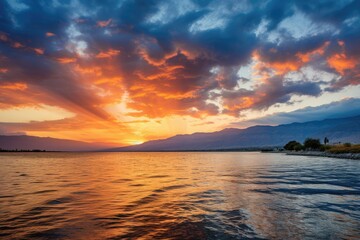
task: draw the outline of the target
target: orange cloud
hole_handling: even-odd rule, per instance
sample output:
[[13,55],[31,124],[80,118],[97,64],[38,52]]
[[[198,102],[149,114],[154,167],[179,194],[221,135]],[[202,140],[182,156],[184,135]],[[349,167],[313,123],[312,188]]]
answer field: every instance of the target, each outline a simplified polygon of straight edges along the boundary
[[0,32],[0,41],[6,42],[7,43],[13,48],[20,49],[24,49],[28,51],[32,51],[34,52],[38,55],[43,55],[44,53],[44,49],[38,48],[34,48],[28,47],[21,43],[16,41],[14,41],[7,36],[7,34]]
[[196,95],[196,90],[192,90],[194,91],[189,91],[184,93],[178,92],[180,93],[164,93],[160,92],[159,91],[158,96],[163,98],[166,99],[178,99],[178,100],[190,98],[194,98]]
[[23,90],[27,89],[27,84],[23,83],[7,83],[0,85],[0,89],[18,90]]
[[237,99],[229,98],[225,99],[223,103],[224,112],[231,115],[236,116],[238,115],[238,111],[245,109],[251,108],[255,103],[255,101],[253,97],[249,97],[243,96],[245,97],[235,98]]
[[301,59],[302,62],[305,63],[309,62],[313,56],[318,55],[323,55],[326,49],[330,44],[329,40],[328,42],[327,40],[322,46],[317,49],[314,50],[306,53],[297,53],[296,56]]
[[14,83],[4,82],[6,83],[1,83],[0,88],[1,92],[0,97],[1,98],[0,105],[0,109],[8,109],[16,107],[27,106],[36,106],[40,102],[39,97],[41,98],[42,96],[40,92],[37,92],[32,89],[25,83],[18,82]]
[[23,45],[22,44],[18,42],[15,42],[11,45],[15,48],[21,48],[25,46]]
[[112,19],[108,19],[107,21],[98,21],[97,24],[98,27],[105,27],[109,25],[111,23]]
[[74,70],[81,74],[87,74],[95,76],[101,76],[103,72],[102,68],[100,66],[96,66],[92,67],[92,66],[87,67],[87,66],[76,65],[74,68]]
[[36,54],[40,55],[44,54],[44,50],[39,48],[35,48],[33,49]]
[[293,61],[288,61],[290,62],[274,62],[269,64],[269,67],[273,69],[274,69],[277,74],[281,74],[281,75],[286,73],[290,71],[297,71],[302,65],[302,63]]
[[[330,43],[328,40],[319,47],[313,50],[306,52],[299,52],[295,54],[293,58],[289,58],[285,60],[277,58],[277,61],[268,56],[266,58],[260,54],[258,50],[255,50],[252,55],[252,57],[257,63],[254,68],[258,75],[263,75],[261,76],[269,77],[270,73],[269,70],[272,70],[274,74],[283,75],[291,71],[298,71],[302,67],[310,62],[314,57],[318,55],[320,56],[324,55],[325,51],[329,47]],[[278,50],[274,48],[269,49],[270,56],[273,54],[277,54]]]
[[46,32],[45,36],[46,34],[46,37],[50,37],[55,36],[55,34],[51,32]]
[[56,60],[61,63],[63,64],[75,62],[78,60],[75,58],[70,58],[65,57],[61,58],[57,58]]
[[0,41],[4,42],[9,43],[10,46],[14,48],[22,48],[25,46],[19,42],[14,41],[8,37],[8,35],[2,32],[0,32]]
[[94,83],[97,85],[109,84],[110,85],[119,85],[121,83],[122,79],[120,76],[119,77],[103,78],[99,78],[95,79]]
[[96,55],[96,58],[110,58],[114,56],[116,56],[120,54],[120,51],[118,50],[113,49],[109,49],[109,50],[105,52],[101,52]]
[[339,73],[343,76],[345,71],[353,68],[357,65],[357,61],[354,59],[347,58],[345,54],[335,54],[327,59],[329,66],[333,68]]

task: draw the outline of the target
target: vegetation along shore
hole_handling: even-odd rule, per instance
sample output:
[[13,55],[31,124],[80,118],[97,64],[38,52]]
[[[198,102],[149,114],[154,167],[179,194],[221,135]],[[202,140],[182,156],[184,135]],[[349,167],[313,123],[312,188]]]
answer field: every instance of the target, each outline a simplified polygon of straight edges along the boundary
[[339,143],[329,144],[329,138],[325,137],[322,145],[319,139],[315,139],[309,138],[306,139],[303,144],[294,140],[289,142],[281,149],[277,152],[283,152],[289,155],[315,156],[327,157],[340,158],[352,159],[356,159],[360,160],[360,144],[343,143]]

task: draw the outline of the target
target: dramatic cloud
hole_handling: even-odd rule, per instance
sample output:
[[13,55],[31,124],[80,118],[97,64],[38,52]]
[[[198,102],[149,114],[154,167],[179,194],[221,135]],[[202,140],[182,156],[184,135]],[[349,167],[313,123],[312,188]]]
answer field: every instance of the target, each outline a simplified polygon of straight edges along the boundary
[[[67,126],[77,127],[77,121],[84,120],[118,126],[116,131],[133,131],[124,126],[127,121],[147,121],[174,116],[185,116],[200,119],[215,116],[239,117],[245,111],[264,111],[274,106],[292,104],[300,98],[312,97],[317,98],[327,94],[334,94],[360,85],[360,2],[355,0],[340,1],[334,0],[320,1],[283,1],[279,0],[265,1],[175,1],[129,0],[87,1],[83,0],[55,1],[8,1],[0,1],[0,108],[5,109],[40,106],[44,105],[58,107],[74,113],[76,117],[67,120]],[[22,127],[13,131],[26,131],[26,126]]]

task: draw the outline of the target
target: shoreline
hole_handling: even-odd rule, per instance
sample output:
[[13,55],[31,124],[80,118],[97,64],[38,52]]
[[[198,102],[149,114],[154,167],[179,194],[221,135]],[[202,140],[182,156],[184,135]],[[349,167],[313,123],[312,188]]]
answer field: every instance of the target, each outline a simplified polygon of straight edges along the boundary
[[[179,151],[122,151],[125,152],[136,152],[134,153],[141,152],[249,152],[272,153],[280,153],[288,155],[299,156],[312,156],[319,157],[338,158],[345,159],[360,160],[360,153],[334,153],[315,151],[301,151],[297,152],[293,151],[272,151],[254,150],[256,149],[250,150],[240,150],[230,149],[224,150],[226,149],[222,150],[193,150],[183,151],[185,150]],[[0,153],[87,153],[94,152],[92,153],[107,152],[115,152],[113,151],[0,151]]]
[[285,153],[286,155],[303,156],[314,156],[323,157],[336,158],[349,159],[356,160],[360,160],[360,153],[331,153],[327,152],[309,151],[298,151],[300,152],[285,151],[279,152],[281,151],[273,153]]

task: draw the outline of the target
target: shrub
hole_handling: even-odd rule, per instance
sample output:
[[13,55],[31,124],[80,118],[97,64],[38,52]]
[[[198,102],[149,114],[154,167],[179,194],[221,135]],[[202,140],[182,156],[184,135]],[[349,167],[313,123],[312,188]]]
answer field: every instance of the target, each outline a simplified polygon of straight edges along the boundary
[[344,143],[343,146],[346,147],[351,147],[352,146],[351,143]]

